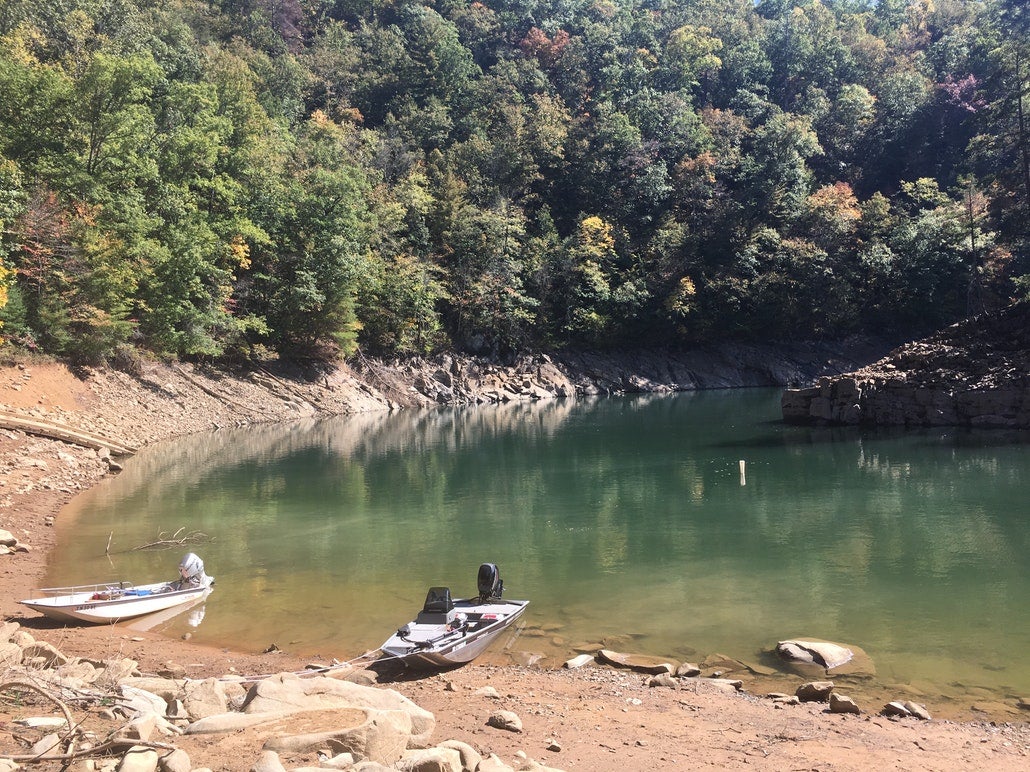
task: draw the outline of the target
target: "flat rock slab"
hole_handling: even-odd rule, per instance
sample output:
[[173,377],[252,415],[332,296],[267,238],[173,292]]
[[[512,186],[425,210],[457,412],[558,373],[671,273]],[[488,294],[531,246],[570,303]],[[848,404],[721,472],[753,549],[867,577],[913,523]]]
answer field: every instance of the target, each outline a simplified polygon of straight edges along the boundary
[[678,663],[672,662],[666,659],[645,655],[621,653],[606,649],[600,649],[597,654],[598,659],[607,663],[641,672],[652,674],[667,673],[675,673]]

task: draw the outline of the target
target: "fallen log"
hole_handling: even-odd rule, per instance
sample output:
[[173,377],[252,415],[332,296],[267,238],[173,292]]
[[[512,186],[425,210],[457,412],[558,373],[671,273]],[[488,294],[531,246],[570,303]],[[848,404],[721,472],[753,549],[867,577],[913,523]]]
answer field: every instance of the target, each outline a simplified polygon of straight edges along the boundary
[[45,437],[96,450],[107,449],[112,455],[121,456],[131,455],[137,452],[137,449],[122,442],[87,431],[52,422],[30,419],[0,410],[0,428],[22,431],[28,434]]

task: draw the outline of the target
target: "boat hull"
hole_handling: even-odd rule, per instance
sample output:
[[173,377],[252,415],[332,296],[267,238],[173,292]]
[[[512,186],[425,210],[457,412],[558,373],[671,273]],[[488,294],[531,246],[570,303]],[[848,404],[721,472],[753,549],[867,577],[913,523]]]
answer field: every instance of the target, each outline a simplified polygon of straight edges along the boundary
[[451,631],[447,624],[421,624],[416,621],[406,626],[408,632],[402,637],[399,630],[380,647],[386,658],[395,658],[407,667],[418,669],[436,669],[454,667],[466,664],[479,656],[503,633],[510,628],[524,614],[529,601],[496,599],[482,603],[477,600],[458,600],[454,602],[454,609],[471,620],[467,629]]
[[[62,594],[47,594],[42,597],[26,599],[20,603],[54,620],[73,623],[106,624],[134,618],[194,603],[206,597],[212,590],[212,580],[199,587],[165,591],[166,583],[125,587],[109,587],[101,586],[74,588],[63,588],[76,591]],[[41,593],[50,593],[60,589],[42,590]]]

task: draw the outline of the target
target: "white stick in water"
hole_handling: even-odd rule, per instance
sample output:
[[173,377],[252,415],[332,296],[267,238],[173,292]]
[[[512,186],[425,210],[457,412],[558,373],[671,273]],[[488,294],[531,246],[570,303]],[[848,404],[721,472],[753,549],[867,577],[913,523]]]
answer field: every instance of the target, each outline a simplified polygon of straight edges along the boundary
[[739,460],[740,482],[740,486],[745,486],[746,482],[745,467],[746,463],[744,459]]

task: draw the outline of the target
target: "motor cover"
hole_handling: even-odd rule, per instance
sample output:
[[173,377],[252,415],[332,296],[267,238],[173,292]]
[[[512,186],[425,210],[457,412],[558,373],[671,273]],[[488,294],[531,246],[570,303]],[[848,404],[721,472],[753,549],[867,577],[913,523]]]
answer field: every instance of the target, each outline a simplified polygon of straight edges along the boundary
[[183,558],[180,563],[178,568],[180,576],[183,580],[192,584],[199,584],[200,580],[204,577],[204,564],[201,558],[193,553],[188,553]]
[[498,567],[494,564],[490,563],[483,563],[479,568],[477,580],[479,594],[481,599],[500,598],[503,592],[503,581],[501,580]]

